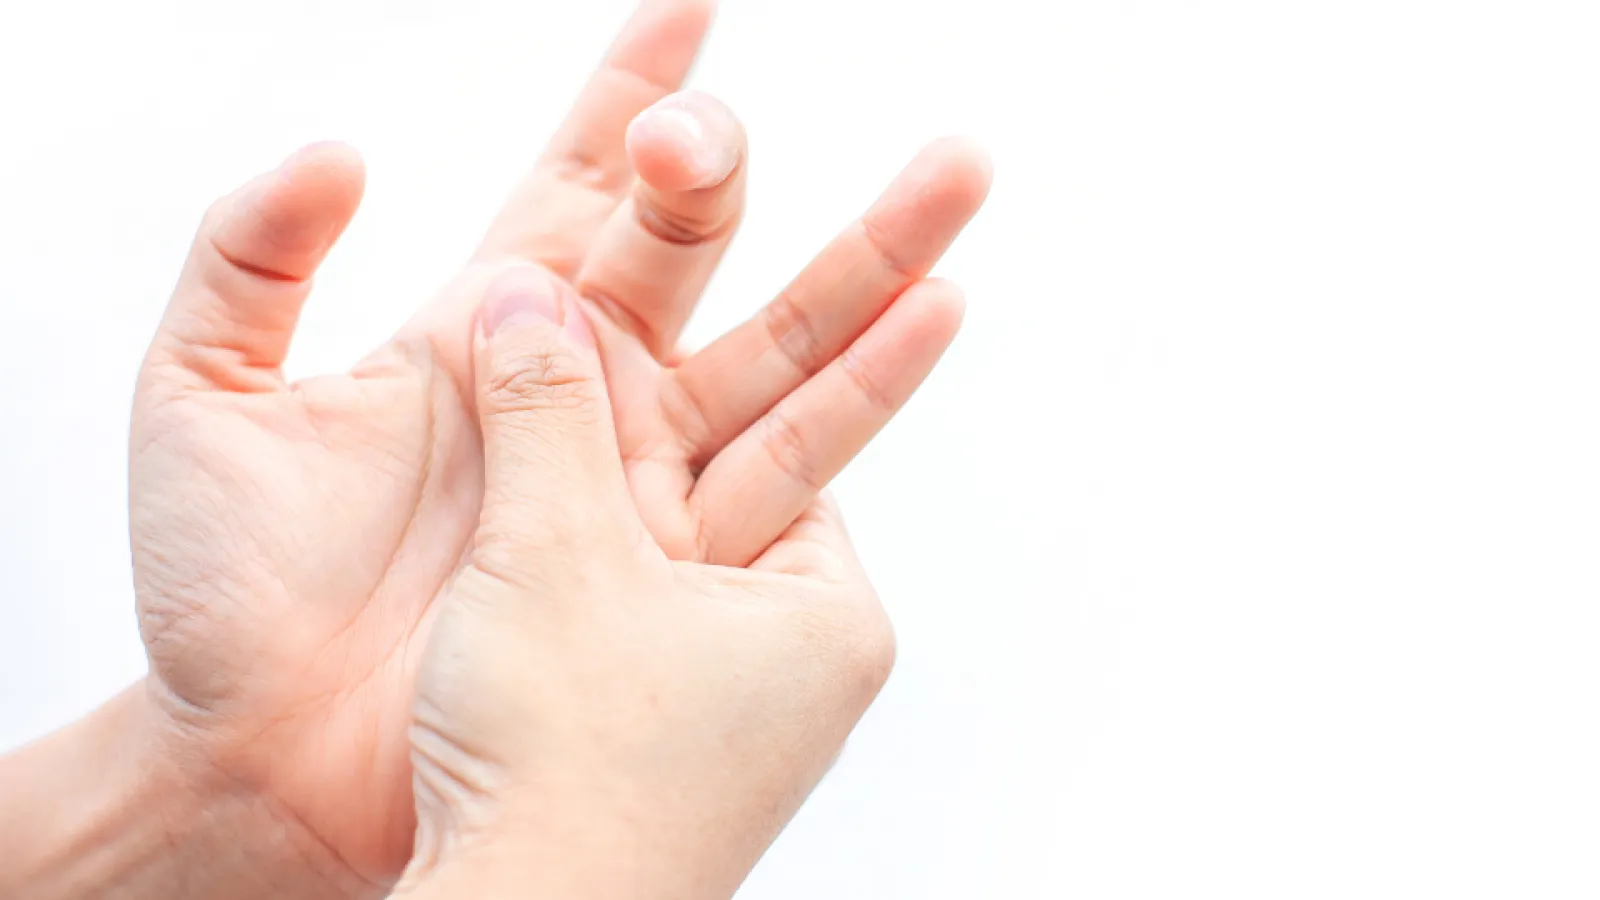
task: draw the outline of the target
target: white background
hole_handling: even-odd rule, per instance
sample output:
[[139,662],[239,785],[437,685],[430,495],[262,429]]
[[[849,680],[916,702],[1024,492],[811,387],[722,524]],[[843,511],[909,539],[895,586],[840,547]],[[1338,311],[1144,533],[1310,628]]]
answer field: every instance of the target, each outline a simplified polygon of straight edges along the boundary
[[[929,137],[955,130],[980,137],[999,164],[994,200],[942,268],[972,300],[965,335],[922,395],[843,479],[840,495],[902,637],[901,667],[836,771],[749,882],[747,898],[1595,897],[1600,890],[1600,12],[1593,3],[1346,0],[1340,2],[728,0],[697,80],[745,115],[755,147],[750,221],[693,329],[701,341],[755,310]],[[458,264],[625,14],[627,0],[356,0],[4,3],[0,39],[0,747],[19,743],[79,714],[143,671],[126,570],[124,442],[132,373],[208,200],[310,139],[342,137],[368,154],[371,194],[311,304],[293,362],[301,374],[344,365],[387,336]]]

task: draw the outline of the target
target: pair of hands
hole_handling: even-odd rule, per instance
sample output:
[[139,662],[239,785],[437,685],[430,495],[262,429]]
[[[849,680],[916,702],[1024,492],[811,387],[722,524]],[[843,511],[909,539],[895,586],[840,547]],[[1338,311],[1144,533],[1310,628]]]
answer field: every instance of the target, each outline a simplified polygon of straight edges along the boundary
[[411,862],[403,891],[448,896],[499,875],[538,895],[727,895],[803,799],[888,673],[893,638],[823,488],[921,383],[960,325],[960,293],[925,275],[984,199],[988,164],[964,143],[936,142],[758,316],[691,356],[676,353],[676,338],[731,238],[741,214],[747,154],[738,120],[710,97],[677,93],[710,21],[706,2],[646,0],[461,275],[389,342],[346,374],[287,384],[279,371],[314,271],[353,215],[363,187],[359,160],[339,145],[310,147],[217,204],[207,217],[139,380],[131,448],[131,532],[140,624],[152,667],[138,699],[156,754],[200,804],[228,803],[247,863],[307,870],[296,890],[340,897],[384,892]]

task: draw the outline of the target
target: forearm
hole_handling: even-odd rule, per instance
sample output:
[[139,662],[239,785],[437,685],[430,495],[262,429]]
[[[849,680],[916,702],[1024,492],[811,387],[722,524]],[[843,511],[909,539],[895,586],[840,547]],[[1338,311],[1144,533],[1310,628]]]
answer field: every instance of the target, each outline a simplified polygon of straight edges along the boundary
[[129,688],[89,716],[0,760],[0,846],[6,849],[0,868],[0,897],[34,900],[74,900],[91,897],[124,900],[227,897],[231,900],[291,896],[298,899],[351,897],[358,886],[337,883],[341,870],[322,851],[280,824],[253,799],[217,779],[204,760],[186,759],[153,713],[142,683]]

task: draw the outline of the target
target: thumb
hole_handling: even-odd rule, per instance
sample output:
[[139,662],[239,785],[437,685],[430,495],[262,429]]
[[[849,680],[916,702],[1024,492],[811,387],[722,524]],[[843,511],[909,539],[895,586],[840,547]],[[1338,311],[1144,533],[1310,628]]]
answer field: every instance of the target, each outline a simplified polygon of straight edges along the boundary
[[362,193],[364,172],[359,156],[345,145],[315,144],[294,154],[277,169],[259,177],[215,204],[206,216],[151,351],[149,368],[193,387],[249,391],[275,389],[299,314],[310,290],[311,277],[354,214]]
[[478,541],[479,555],[498,547],[507,551],[499,567],[535,564],[553,548],[590,546],[626,534],[631,510],[595,337],[570,285],[542,267],[521,264],[500,274],[486,290],[480,309],[475,357],[477,401],[485,452],[485,500]]

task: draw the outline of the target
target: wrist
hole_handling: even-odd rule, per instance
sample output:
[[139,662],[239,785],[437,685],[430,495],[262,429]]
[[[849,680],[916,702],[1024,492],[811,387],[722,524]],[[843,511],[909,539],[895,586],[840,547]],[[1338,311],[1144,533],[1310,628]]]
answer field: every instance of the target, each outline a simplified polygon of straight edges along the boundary
[[357,896],[364,885],[353,884],[336,859],[309,836],[282,822],[262,801],[233,785],[156,710],[145,683],[138,683],[74,724],[0,760],[0,792],[7,800],[0,817],[0,846],[7,847],[8,863],[0,875],[0,896],[24,896],[46,900],[87,897],[143,898],[193,896],[343,898]]

